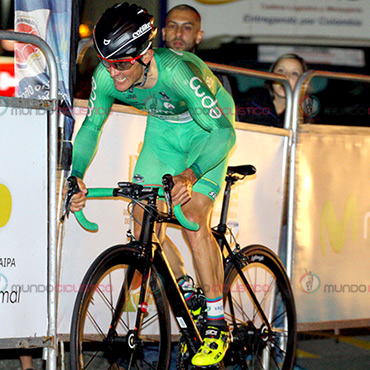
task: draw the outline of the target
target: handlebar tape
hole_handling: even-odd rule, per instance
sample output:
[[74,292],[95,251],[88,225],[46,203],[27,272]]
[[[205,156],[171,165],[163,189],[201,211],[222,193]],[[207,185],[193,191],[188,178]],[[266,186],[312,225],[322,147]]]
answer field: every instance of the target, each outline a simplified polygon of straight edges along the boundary
[[[174,212],[176,217],[182,226],[192,231],[196,231],[199,230],[199,225],[195,222],[189,221],[182,212],[181,205],[176,205],[174,208]],[[88,189],[87,198],[93,198],[112,197],[114,189],[110,188],[92,188]],[[81,225],[81,226],[90,231],[96,231],[99,229],[97,224],[86,219],[85,214],[84,216],[83,210],[79,210],[81,211],[75,212],[75,216],[78,221]]]
[[174,207],[174,213],[177,219],[183,227],[189,230],[194,231],[198,231],[200,227],[198,223],[190,221],[186,218],[182,211],[180,203]]
[[[113,189],[111,188],[90,188],[92,189],[88,189],[88,192],[86,196],[88,198],[99,197],[97,198],[108,197],[112,197],[113,195]],[[90,231],[96,231],[98,230],[98,226],[97,224],[86,219],[82,209],[80,211],[76,212],[75,211],[75,216],[78,221],[81,225],[81,226]]]

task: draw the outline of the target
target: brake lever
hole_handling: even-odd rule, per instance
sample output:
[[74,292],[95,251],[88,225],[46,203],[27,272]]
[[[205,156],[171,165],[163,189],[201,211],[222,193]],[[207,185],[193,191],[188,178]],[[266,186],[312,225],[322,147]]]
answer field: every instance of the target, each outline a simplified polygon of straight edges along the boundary
[[70,208],[71,204],[73,195],[78,193],[81,191],[78,185],[77,179],[75,176],[71,176],[67,178],[67,180],[68,190],[67,190],[63,207],[62,214],[60,221],[63,222],[65,218],[65,217],[69,218]]
[[168,174],[165,174],[162,178],[163,187],[164,193],[164,197],[165,199],[167,204],[168,214],[169,217],[172,217],[172,204],[171,191],[174,186],[172,175]]

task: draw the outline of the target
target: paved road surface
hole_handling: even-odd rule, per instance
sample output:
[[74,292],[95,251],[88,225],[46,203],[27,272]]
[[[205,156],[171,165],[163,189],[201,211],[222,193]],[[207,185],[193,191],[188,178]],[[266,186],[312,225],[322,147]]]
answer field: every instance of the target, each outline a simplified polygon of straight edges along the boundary
[[[298,345],[296,370],[370,370],[370,328],[359,330],[343,331],[339,336],[335,336],[330,332],[300,335]],[[21,370],[16,351],[12,350],[0,350],[0,370]],[[40,349],[34,352],[35,361],[34,362],[36,370],[41,370],[45,369],[45,363],[41,360],[42,354]],[[70,366],[66,365],[65,369],[68,370]],[[68,358],[68,352],[65,357]]]

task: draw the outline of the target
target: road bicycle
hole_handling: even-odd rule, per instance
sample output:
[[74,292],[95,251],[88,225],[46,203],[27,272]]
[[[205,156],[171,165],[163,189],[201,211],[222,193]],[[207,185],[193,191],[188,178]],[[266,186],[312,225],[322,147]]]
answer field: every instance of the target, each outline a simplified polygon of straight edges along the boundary
[[[72,370],[91,369],[150,369],[165,370],[169,368],[172,349],[171,342],[178,339],[176,365],[178,369],[194,369],[190,361],[202,342],[202,320],[194,322],[155,232],[155,226],[159,223],[177,224],[195,230],[200,226],[185,219],[179,205],[172,208],[170,193],[172,177],[166,174],[163,178],[163,187],[146,187],[128,182],[118,183],[118,188],[89,189],[87,197],[123,197],[144,208],[140,238],[136,241],[129,232],[130,241],[126,244],[118,245],[108,248],[97,257],[85,274],[75,301],[72,318],[70,338],[70,362]],[[229,369],[291,370],[293,366],[296,346],[296,313],[292,289],[284,267],[275,253],[260,244],[241,248],[227,224],[227,216],[231,194],[231,186],[257,171],[250,165],[228,167],[219,225],[211,229],[222,251],[224,267],[224,302],[225,316],[233,338],[223,362],[212,368]],[[89,222],[81,211],[75,214],[82,226],[89,230],[97,230],[97,224]],[[181,336],[171,335],[170,307]],[[67,193],[68,198],[78,191],[76,178],[69,178],[70,189]],[[167,202],[167,212],[160,212],[156,205],[160,196]]]

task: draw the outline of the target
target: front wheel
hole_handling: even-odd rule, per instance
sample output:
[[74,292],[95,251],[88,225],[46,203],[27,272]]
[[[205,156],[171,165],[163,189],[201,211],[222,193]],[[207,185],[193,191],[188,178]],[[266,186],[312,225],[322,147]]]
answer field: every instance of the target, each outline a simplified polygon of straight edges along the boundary
[[120,370],[131,369],[146,369],[167,370],[169,362],[171,342],[170,335],[170,326],[168,305],[161,280],[153,267],[144,303],[142,307],[146,306],[139,327],[136,326],[141,284],[144,278],[142,273],[145,263],[134,243],[125,245],[118,245],[105,250],[91,265],[84,278],[75,302],[72,318],[70,340],[70,361],[72,370],[93,369],[103,370],[108,369]]
[[[293,366],[296,346],[296,315],[294,299],[290,283],[283,266],[277,256],[269,249],[262,246],[256,245],[244,248],[234,255],[236,263],[229,261],[225,268],[225,288],[224,292],[225,316],[230,326],[233,336],[233,341],[228,352],[226,362],[240,369],[257,370],[291,370]],[[250,286],[252,292],[249,292],[246,283]]]

